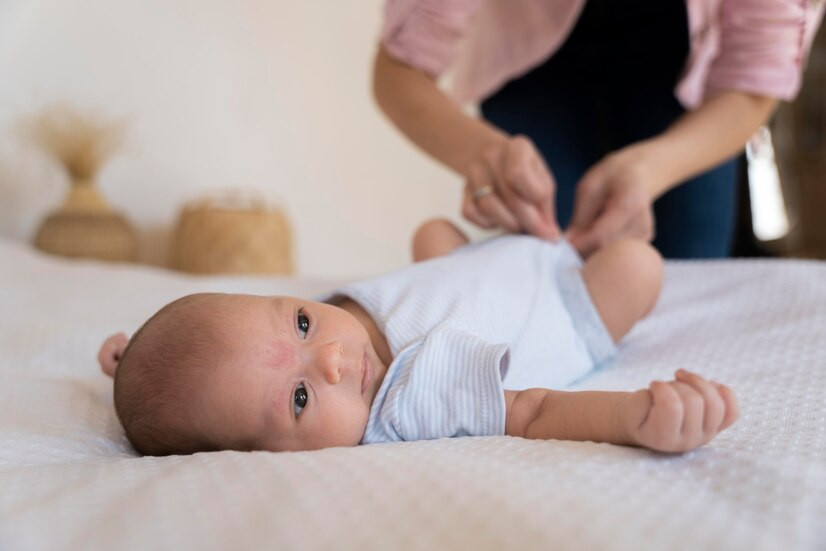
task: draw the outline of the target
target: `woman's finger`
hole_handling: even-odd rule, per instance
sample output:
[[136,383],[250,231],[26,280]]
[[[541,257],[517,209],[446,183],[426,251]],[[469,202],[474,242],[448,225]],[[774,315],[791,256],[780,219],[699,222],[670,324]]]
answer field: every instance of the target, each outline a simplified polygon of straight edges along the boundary
[[[474,164],[468,171],[470,186],[472,190],[471,195],[479,212],[494,224],[512,232],[521,230],[518,220],[498,195],[501,191],[496,180],[496,175],[491,167],[481,164]],[[489,192],[479,196],[481,190],[489,190]]]
[[463,217],[478,226],[484,229],[491,229],[495,227],[495,224],[484,215],[479,209],[473,196],[473,189],[471,188],[469,183],[466,183],[463,195],[462,212]]
[[571,221],[566,229],[567,235],[573,245],[582,252],[580,235],[590,228],[604,207],[605,196],[606,192],[601,172],[601,167],[599,163],[586,172],[578,183],[576,189],[574,209]]
[[547,198],[538,202],[540,217],[540,225],[535,235],[542,237],[547,237],[555,241],[561,237],[561,230],[556,215],[556,183],[550,171],[541,156],[534,159],[534,171],[544,174],[549,181],[549,186],[550,192]]
[[525,201],[519,197],[515,196],[511,196],[510,198],[506,198],[504,202],[517,221],[521,230],[527,233],[541,238],[550,239],[556,239],[558,235],[558,229],[555,234],[547,219],[547,214],[540,210],[539,206]]
[[572,244],[585,255],[618,237],[625,236],[648,240],[653,239],[653,216],[650,203],[641,187],[637,185],[624,183],[620,180],[614,180],[605,183],[603,195],[601,199],[604,203],[590,227],[580,230],[570,237]]
[[541,160],[541,156],[528,138],[521,136],[516,136],[509,141],[500,163],[501,170],[499,177],[510,182],[512,191],[528,202],[537,203],[550,200],[552,193],[552,182],[549,172]]
[[585,256],[609,242],[613,237],[617,236],[628,223],[628,213],[617,207],[614,202],[610,202],[606,207],[604,212],[598,216],[590,228],[585,229],[571,238],[574,245]]
[[493,220],[495,224],[510,232],[518,232],[521,228],[518,220],[514,215],[495,193],[491,193],[486,195],[477,201],[477,206],[482,213],[489,219]]
[[556,239],[560,233],[553,206],[555,191],[553,180],[541,156],[528,138],[517,136],[508,142],[507,146],[498,158],[488,158],[499,182],[500,194],[518,220],[522,229],[528,233],[542,237]]

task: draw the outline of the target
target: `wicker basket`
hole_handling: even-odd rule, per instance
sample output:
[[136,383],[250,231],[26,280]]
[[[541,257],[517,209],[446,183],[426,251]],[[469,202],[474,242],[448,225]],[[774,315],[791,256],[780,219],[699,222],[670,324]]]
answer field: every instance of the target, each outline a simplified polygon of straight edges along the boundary
[[61,207],[49,214],[39,227],[34,239],[35,247],[49,253],[71,257],[84,257],[115,261],[135,261],[137,254],[137,240],[135,232],[127,220],[108,205],[99,193],[92,180],[80,181],[73,180],[68,194]]
[[257,197],[234,193],[197,200],[184,206],[179,216],[174,235],[171,264],[176,269],[192,273],[209,274],[221,273],[276,274],[288,275],[293,273],[290,226],[284,212],[279,208]]

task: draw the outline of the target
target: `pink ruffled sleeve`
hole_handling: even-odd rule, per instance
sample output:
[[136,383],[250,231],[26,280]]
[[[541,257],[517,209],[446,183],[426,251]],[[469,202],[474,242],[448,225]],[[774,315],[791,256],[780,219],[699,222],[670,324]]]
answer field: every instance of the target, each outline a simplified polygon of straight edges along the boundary
[[380,40],[387,52],[393,57],[434,77],[442,73],[453,59],[460,41],[464,35],[480,5],[481,0],[387,0]]
[[799,91],[803,69],[815,33],[823,17],[825,2],[806,0],[723,0],[718,19],[720,34],[719,53],[711,65],[706,82],[706,92],[724,89],[733,89],[788,100],[793,99]]

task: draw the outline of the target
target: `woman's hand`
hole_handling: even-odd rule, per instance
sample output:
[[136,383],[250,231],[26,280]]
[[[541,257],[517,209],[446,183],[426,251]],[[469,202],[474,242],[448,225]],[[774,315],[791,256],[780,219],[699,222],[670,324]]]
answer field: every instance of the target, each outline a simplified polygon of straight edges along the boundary
[[724,385],[708,381],[696,374],[683,370],[678,370],[673,381],[666,382],[654,381],[648,388],[632,393],[624,403],[620,413],[621,422],[631,443],[667,453],[677,453],[691,450],[708,442],[720,432],[735,422],[739,414],[739,407],[733,391]]
[[715,166],[739,152],[752,134],[768,120],[778,101],[773,98],[730,90],[711,95],[698,107],[682,115],[663,133],[646,141],[633,144],[606,157],[590,169],[578,183],[573,220],[567,231],[568,240],[585,256],[607,242],[619,237],[654,238],[652,202],[671,187]]
[[657,189],[662,187],[662,179],[647,153],[644,145],[633,145],[607,156],[588,170],[577,185],[575,206],[572,221],[566,232],[566,236],[574,247],[585,257],[605,244],[618,238],[629,237],[651,241],[654,236],[654,219],[652,205]]
[[561,234],[556,220],[554,207],[555,183],[547,166],[531,140],[523,136],[505,137],[502,141],[487,147],[472,161],[464,172],[465,184],[462,213],[465,218],[483,228],[501,227],[510,232],[523,232],[547,239],[556,240]]

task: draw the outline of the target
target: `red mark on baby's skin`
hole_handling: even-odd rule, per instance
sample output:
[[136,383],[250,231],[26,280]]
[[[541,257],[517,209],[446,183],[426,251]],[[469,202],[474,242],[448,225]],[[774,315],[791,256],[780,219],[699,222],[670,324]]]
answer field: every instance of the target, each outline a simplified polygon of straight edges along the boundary
[[267,365],[271,368],[281,370],[290,370],[295,364],[295,352],[293,347],[289,342],[275,341],[272,344],[268,352]]

